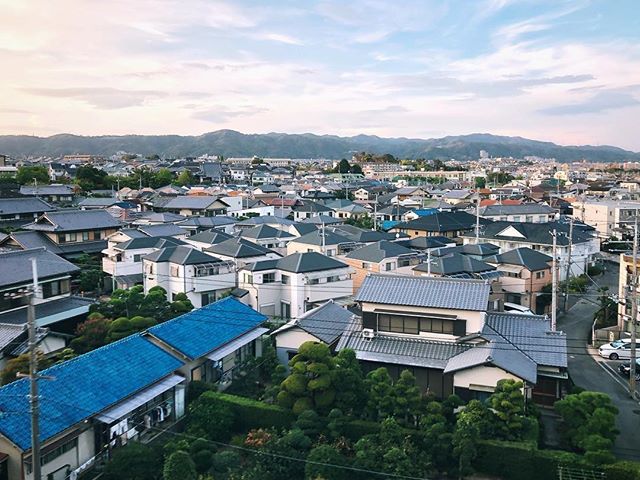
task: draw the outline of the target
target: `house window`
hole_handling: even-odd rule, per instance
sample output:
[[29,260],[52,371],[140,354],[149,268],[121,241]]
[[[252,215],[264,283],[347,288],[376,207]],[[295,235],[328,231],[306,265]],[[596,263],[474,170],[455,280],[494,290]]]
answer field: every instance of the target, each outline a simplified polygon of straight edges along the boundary
[[539,279],[540,279],[545,277],[545,272],[543,271],[538,271],[540,272],[536,272],[536,278]]
[[[171,266],[170,271],[171,276],[174,277],[178,277],[179,275],[179,267],[177,266]],[[196,276],[198,276],[197,274]]]
[[263,284],[271,283],[275,283],[275,272],[273,272],[269,273],[263,274],[262,281]]
[[384,266],[384,271],[391,271],[393,268],[393,263],[385,263]]
[[371,268],[371,264],[367,262],[362,262],[362,268],[368,270],[372,269]]
[[94,231],[93,234],[93,238],[94,240],[98,240],[103,238],[103,232],[101,231]]
[[290,277],[287,275],[283,275],[285,274],[281,275],[281,283],[286,285],[290,283]]
[[82,232],[82,240],[84,241],[88,241],[89,239],[89,232]]
[[327,283],[336,282],[340,281],[341,279],[339,275],[333,275],[335,276],[330,276],[326,278],[326,281]]
[[288,320],[291,316],[291,307],[289,303],[282,301],[281,304],[281,317],[284,319]]
[[454,322],[453,320],[408,316],[385,314],[378,315],[378,330],[396,333],[415,334],[422,332],[449,334],[453,334],[453,328]]
[[318,278],[311,278],[309,279],[308,280],[308,284],[311,285],[316,285],[320,283]]
[[142,255],[143,254],[134,254],[133,259],[134,262],[137,263],[141,261]]
[[244,273],[243,276],[243,283],[253,284],[253,276],[252,274]]

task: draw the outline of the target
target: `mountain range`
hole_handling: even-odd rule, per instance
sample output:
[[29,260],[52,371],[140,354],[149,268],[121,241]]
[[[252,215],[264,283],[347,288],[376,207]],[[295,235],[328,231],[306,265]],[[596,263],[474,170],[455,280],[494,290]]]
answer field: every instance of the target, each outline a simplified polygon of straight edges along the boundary
[[231,130],[220,130],[197,136],[159,135],[90,136],[61,134],[45,137],[18,135],[0,135],[0,153],[16,157],[31,156],[57,156],[72,154],[110,155],[120,151],[146,155],[157,154],[165,158],[196,156],[207,154],[229,157],[249,157],[255,155],[267,158],[326,158],[331,159],[350,158],[353,153],[363,151],[375,154],[389,153],[399,158],[411,158],[472,160],[478,158],[480,150],[486,150],[492,157],[514,157],[535,156],[555,159],[565,162],[581,160],[608,162],[635,161],[640,160],[640,153],[611,146],[565,146],[518,137],[500,136],[482,133],[429,139],[389,138],[366,135],[343,137],[330,135],[270,133],[264,134],[246,134]]

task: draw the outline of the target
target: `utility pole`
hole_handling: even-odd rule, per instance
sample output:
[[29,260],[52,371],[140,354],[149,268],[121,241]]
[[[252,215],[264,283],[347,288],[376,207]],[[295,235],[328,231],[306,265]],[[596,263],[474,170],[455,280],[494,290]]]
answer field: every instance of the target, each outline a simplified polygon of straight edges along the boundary
[[29,296],[29,302],[27,310],[28,320],[29,376],[30,386],[29,403],[30,401],[31,424],[32,462],[33,480],[41,480],[40,448],[39,431],[39,403],[37,367],[36,338],[35,299],[38,289],[38,278],[36,257],[31,258],[33,282],[32,290]]
[[631,298],[632,302],[631,323],[631,341],[630,364],[630,371],[629,386],[631,398],[635,399],[636,385],[636,333],[637,327],[638,305],[637,293],[638,283],[637,259],[638,243],[638,216],[636,211],[634,222],[633,253],[633,276],[631,284]]
[[554,228],[552,232],[553,241],[552,248],[552,301],[551,324],[551,332],[556,330],[557,298],[557,286],[558,282],[557,269],[557,230]]
[[476,218],[475,231],[475,235],[476,245],[479,244],[480,222],[480,195],[478,191],[476,201]]
[[566,271],[565,286],[565,295],[563,301],[563,312],[566,313],[567,309],[568,298],[569,290],[569,282],[571,271],[571,263],[572,247],[573,227],[574,221],[573,216],[570,219],[570,223],[568,241],[568,250]]
[[373,231],[376,231],[377,229],[377,209],[378,199],[378,195],[376,192],[375,197],[374,209],[373,224]]
[[321,233],[320,231],[321,239],[321,251],[323,255],[326,255],[325,240],[325,225],[323,220],[321,223]]
[[428,249],[427,252],[427,272],[428,276],[431,276],[431,249]]

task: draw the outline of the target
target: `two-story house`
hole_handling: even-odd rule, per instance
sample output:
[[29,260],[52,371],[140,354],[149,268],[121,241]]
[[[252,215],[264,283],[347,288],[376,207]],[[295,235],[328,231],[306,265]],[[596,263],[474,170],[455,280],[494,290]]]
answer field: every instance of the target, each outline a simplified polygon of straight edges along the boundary
[[487,219],[495,221],[522,222],[533,223],[546,223],[554,220],[557,214],[556,210],[548,205],[535,203],[524,203],[515,205],[504,205],[498,204],[486,206],[480,209],[480,216]]
[[40,288],[35,295],[35,304],[36,322],[39,327],[53,327],[58,331],[72,333],[78,320],[87,314],[94,299],[71,296],[71,279],[81,271],[78,267],[43,247],[29,249],[0,253],[0,324],[26,325],[27,319],[27,310],[28,298],[23,295],[13,295],[32,286],[32,271],[30,259],[35,259]]
[[238,287],[248,291],[249,295],[244,297],[250,306],[268,316],[275,316],[287,319],[297,317],[309,310],[331,299],[337,302],[346,301],[352,296],[353,288],[351,277],[352,269],[345,263],[315,252],[295,253],[276,260],[265,260],[246,265],[238,270]]
[[51,185],[45,185],[33,186],[25,185],[20,188],[20,194],[25,196],[36,197],[40,198],[49,203],[71,204],[75,198],[76,193],[72,185],[53,184]]
[[53,211],[57,209],[39,198],[21,197],[23,198],[0,198],[0,227],[19,227],[25,224],[30,223],[46,212]]
[[142,257],[143,267],[143,282],[145,294],[153,287],[159,286],[165,289],[170,300],[180,293],[185,293],[196,309],[214,302],[236,287],[235,263],[231,261],[225,261],[190,246],[169,246]]
[[26,231],[14,232],[6,238],[0,241],[0,247],[13,248],[26,248],[45,247],[49,250],[66,258],[71,258],[86,254],[100,253],[107,245],[106,238],[120,229],[122,224],[107,212],[103,210],[60,210],[45,213],[34,222],[23,226]]

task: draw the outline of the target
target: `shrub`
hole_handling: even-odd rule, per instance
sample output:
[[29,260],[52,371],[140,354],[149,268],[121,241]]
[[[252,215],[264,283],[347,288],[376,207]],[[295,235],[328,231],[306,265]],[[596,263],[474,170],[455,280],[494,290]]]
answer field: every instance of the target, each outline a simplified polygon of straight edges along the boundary
[[342,432],[345,437],[355,442],[356,441],[365,436],[371,434],[376,434],[380,432],[380,423],[362,420],[353,420],[345,423],[342,427]]
[[613,464],[604,466],[603,468],[606,474],[608,479],[623,480],[640,480],[640,464],[635,462],[623,461]]
[[136,442],[132,442],[124,448],[120,448],[115,451],[112,459],[106,466],[102,477],[106,480],[155,480],[161,476],[163,463],[161,458],[157,451],[150,447]]
[[189,414],[187,418],[187,430],[189,434],[202,436],[216,440],[225,440],[229,437],[231,428],[234,422],[234,414],[229,407],[216,401],[216,399],[209,396],[212,392],[206,392],[199,397],[189,408]]

